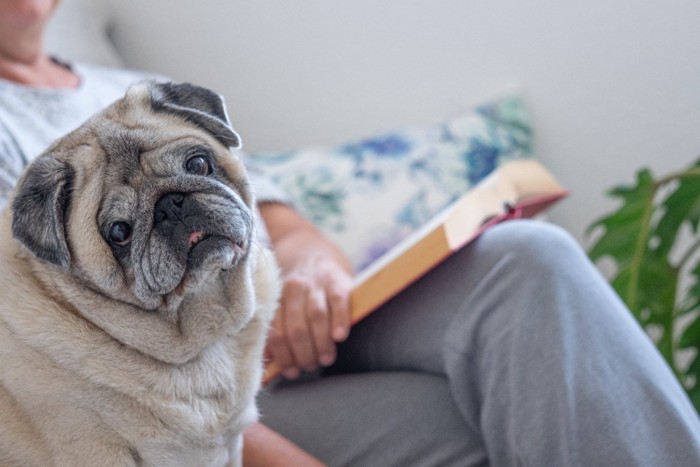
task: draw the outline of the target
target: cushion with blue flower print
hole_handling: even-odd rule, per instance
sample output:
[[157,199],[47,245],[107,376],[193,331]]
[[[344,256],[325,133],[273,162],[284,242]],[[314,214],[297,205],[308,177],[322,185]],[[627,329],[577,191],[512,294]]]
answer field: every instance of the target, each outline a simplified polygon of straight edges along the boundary
[[399,129],[333,147],[311,147],[283,152],[251,155],[251,165],[271,176],[289,195],[296,207],[344,250],[358,272],[423,224],[505,161],[531,156],[532,134],[529,116],[521,98],[516,94],[508,94],[433,124]]

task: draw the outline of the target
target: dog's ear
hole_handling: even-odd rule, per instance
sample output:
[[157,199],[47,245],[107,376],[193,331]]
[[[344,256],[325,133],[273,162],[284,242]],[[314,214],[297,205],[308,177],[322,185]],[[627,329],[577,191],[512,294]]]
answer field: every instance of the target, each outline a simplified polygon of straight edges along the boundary
[[70,166],[49,155],[44,155],[31,164],[18,184],[12,207],[13,216],[12,223],[13,236],[17,239],[39,258],[67,269],[70,263],[70,255],[66,239],[65,219],[73,181],[73,172]]
[[226,146],[237,148],[241,148],[241,141],[239,136],[233,129],[228,118],[222,96],[206,88],[187,83],[178,83],[166,82],[164,83],[150,83],[149,88],[151,104],[156,111],[163,111],[178,115],[208,131]]

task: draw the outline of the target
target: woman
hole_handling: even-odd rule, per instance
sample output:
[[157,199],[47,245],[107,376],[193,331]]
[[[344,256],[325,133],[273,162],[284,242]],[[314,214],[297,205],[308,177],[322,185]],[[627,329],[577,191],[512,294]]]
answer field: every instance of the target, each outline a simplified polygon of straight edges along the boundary
[[[533,221],[511,222],[492,229],[350,331],[348,305],[351,282],[350,268],[342,253],[287,204],[285,196],[259,176],[255,179],[260,211],[283,272],[284,284],[280,309],[272,325],[266,352],[287,377],[268,386],[259,397],[263,421],[301,446],[304,451],[260,423],[246,432],[245,465],[313,465],[317,462],[304,449],[329,464],[382,465],[700,465],[700,422],[691,404],[661,357],[574,241],[560,229]],[[5,197],[25,165],[52,141],[119,96],[130,82],[144,78],[145,74],[60,63],[42,51],[44,28],[57,0],[0,0],[0,190]],[[322,366],[324,376],[299,377]]]

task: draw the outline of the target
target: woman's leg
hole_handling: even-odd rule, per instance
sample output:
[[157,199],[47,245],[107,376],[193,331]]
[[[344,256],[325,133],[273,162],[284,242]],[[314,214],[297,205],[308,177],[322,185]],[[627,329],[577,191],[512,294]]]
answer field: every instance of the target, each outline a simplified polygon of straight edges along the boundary
[[698,417],[676,380],[644,333],[572,239],[558,228],[534,221],[514,221],[495,227],[352,329],[351,338],[340,347],[335,372],[415,371],[444,378],[470,434],[481,443],[494,465],[669,465],[700,465],[700,427]]
[[452,467],[489,466],[480,436],[467,427],[450,394],[450,388],[445,378],[430,374],[410,372],[372,372],[332,376],[287,384],[264,389],[258,397],[262,422],[274,429],[331,466],[386,467],[431,466]]

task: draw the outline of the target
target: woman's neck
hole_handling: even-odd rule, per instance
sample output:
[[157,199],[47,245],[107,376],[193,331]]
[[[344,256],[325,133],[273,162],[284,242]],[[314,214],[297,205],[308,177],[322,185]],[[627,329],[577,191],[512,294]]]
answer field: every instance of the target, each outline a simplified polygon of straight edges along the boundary
[[12,42],[13,48],[9,50],[2,47],[8,41],[0,40],[0,78],[28,86],[50,88],[76,88],[80,83],[79,77],[69,69],[55,62],[43,51],[41,41],[37,40],[21,41],[16,38]]
[[80,83],[79,77],[70,70],[53,61],[47,54],[30,63],[9,61],[0,57],[0,77],[7,80],[21,84],[34,87],[53,88],[76,88]]

